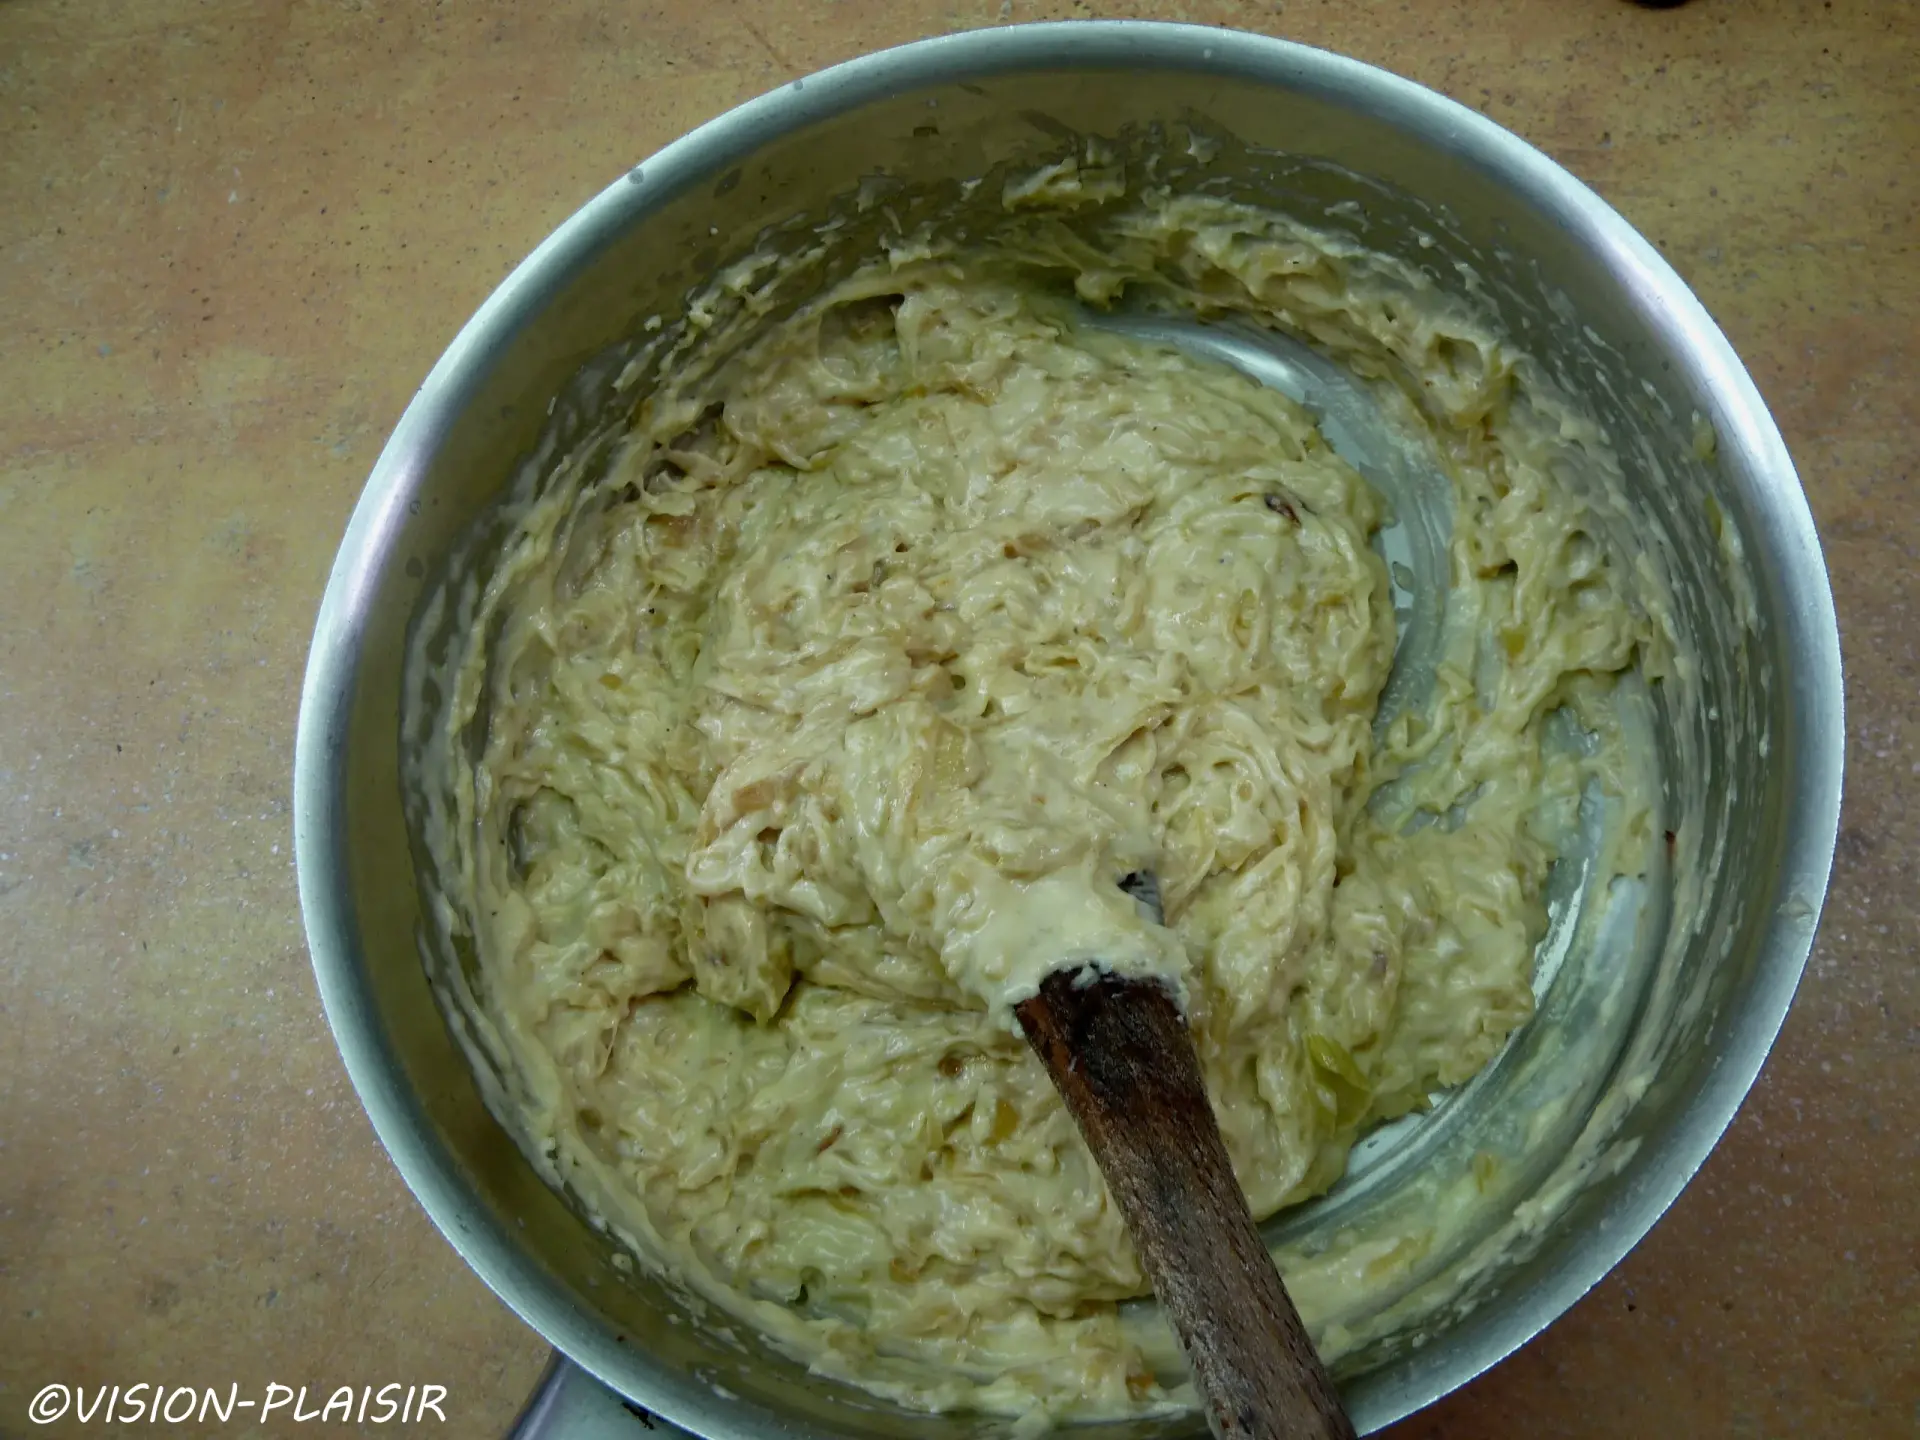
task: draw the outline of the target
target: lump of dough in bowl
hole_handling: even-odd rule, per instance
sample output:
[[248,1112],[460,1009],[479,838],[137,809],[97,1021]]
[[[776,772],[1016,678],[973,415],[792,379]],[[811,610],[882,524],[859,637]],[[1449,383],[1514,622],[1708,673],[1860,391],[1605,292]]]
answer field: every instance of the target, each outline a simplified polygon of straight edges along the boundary
[[[620,1233],[822,1370],[914,1404],[1058,1415],[1140,1413],[1189,1403],[1176,1374],[1159,1374],[1117,1306],[1146,1286],[1099,1176],[1009,1013],[1048,970],[1078,960],[1165,977],[1183,996],[1226,1141],[1256,1215],[1324,1190],[1359,1133],[1477,1071],[1524,1018],[1556,825],[1606,763],[1545,744],[1547,716],[1588,704],[1637,661],[1645,627],[1528,438],[1540,425],[1499,342],[1287,222],[1217,201],[1169,200],[1118,212],[1100,285],[1310,325],[1415,392],[1405,404],[1457,486],[1454,613],[1466,617],[1428,712],[1374,731],[1396,639],[1389,580],[1371,545],[1384,504],[1291,400],[1223,367],[1079,327],[1050,289],[1067,263],[1010,244],[869,267],[691,389],[644,402],[612,470],[552,484],[521,509],[467,640],[450,736],[486,711],[486,742],[438,836],[481,967],[481,1004],[534,1096],[523,1122]],[[1149,866],[1160,878],[1166,925],[1152,923],[1116,884]]]

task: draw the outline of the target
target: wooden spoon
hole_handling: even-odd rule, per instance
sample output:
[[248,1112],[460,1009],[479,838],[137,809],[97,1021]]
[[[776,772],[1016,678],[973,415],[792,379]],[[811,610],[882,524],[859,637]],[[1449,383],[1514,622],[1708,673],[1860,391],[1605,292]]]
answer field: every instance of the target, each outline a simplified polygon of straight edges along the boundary
[[[1356,1434],[1262,1241],[1230,1165],[1184,1018],[1165,984],[1149,978],[1127,978],[1085,966],[1053,973],[1015,1010],[1028,1040],[1062,1095],[1117,1202],[1150,1280],[1181,1341],[1214,1436],[1229,1440],[1349,1440]],[[1149,876],[1129,876],[1122,886],[1158,912],[1157,887]]]

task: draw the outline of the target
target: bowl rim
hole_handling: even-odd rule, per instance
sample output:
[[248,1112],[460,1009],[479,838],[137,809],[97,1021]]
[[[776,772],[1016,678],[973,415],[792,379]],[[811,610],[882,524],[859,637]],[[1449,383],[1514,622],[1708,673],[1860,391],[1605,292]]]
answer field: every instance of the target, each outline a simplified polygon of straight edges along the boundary
[[1741,1106],[1783,1022],[1812,945],[1837,833],[1844,755],[1844,706],[1837,618],[1813,518],[1782,436],[1748,373],[1701,303],[1657,251],[1593,191],[1536,148],[1473,110],[1409,80],[1352,58],[1263,35],[1190,24],[1089,20],[1027,24],[942,35],[864,54],[749,100],[676,139],[593,197],[521,261],[462,328],[423,381],[373,468],[346,529],[319,610],[302,688],[294,758],[295,855],[301,910],[323,1007],[352,1082],[380,1139],[412,1191],[470,1268],[533,1328],[606,1384],[664,1418],[703,1435],[734,1433],[751,1413],[768,1433],[801,1434],[791,1423],[638,1355],[503,1228],[470,1190],[403,1077],[366,984],[346,866],[345,770],[354,685],[378,577],[393,557],[413,484],[511,339],[630,225],[689,188],[721,175],[777,136],[903,91],[1038,70],[1148,68],[1254,81],[1319,97],[1410,132],[1483,169],[1575,233],[1640,300],[1641,319],[1692,371],[1724,451],[1738,451],[1750,480],[1746,494],[1784,597],[1782,646],[1795,657],[1788,710],[1796,766],[1785,778],[1781,903],[1760,927],[1755,972],[1692,1096],[1634,1158],[1624,1212],[1578,1236],[1515,1303],[1470,1315],[1425,1346],[1420,1366],[1391,1365],[1346,1387],[1358,1423],[1380,1428],[1432,1402],[1497,1363],[1571,1307],[1647,1233],[1698,1169]]

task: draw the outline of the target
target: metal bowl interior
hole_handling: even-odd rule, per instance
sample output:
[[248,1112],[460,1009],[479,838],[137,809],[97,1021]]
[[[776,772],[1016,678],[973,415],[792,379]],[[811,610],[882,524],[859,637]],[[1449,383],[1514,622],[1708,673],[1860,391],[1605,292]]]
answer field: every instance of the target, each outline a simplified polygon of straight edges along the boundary
[[[611,1244],[541,1180],[494,1118],[428,984],[421,891],[401,790],[401,702],[408,631],[426,593],[537,447],[582,436],[604,417],[646,317],[681,315],[688,293],[774,228],[863,213],[854,195],[907,207],[1003,164],[1054,159],[1069,136],[1124,137],[1179,123],[1228,139],[1225,184],[1404,254],[1443,281],[1469,264],[1504,326],[1610,433],[1637,513],[1616,544],[1656,551],[1672,578],[1674,624],[1699,659],[1694,685],[1653,708],[1666,810],[1696,815],[1698,893],[1650,907],[1626,940],[1646,962],[1572,1138],[1588,1148],[1529,1179],[1549,1218],[1496,1252],[1461,1251],[1474,1279],[1436,1331],[1357,1351],[1344,1390],[1363,1431],[1392,1422],[1483,1370],[1559,1315],[1646,1232],[1698,1167],[1740,1104],[1784,1016],[1811,942],[1837,826],[1842,737],[1838,639],[1819,545],[1785,446],[1739,361],[1684,284],[1614,212],[1540,154],[1469,110],[1366,66],[1281,42],[1197,27],[1106,23],[1019,27],[924,42],[811,76],[718,119],[640,165],[577,213],[501,286],[436,365],[380,459],[350,526],[323,602],[303,695],[295,779],[297,862],[310,945],[329,1017],[355,1083],[383,1141],[436,1222],[488,1283],[559,1348],[632,1400],[701,1435],[944,1436],[1005,1432],[1004,1420],[916,1415],[820,1380],[668,1286],[616,1264]],[[1111,1425],[1116,1438],[1201,1433],[1198,1418]]]

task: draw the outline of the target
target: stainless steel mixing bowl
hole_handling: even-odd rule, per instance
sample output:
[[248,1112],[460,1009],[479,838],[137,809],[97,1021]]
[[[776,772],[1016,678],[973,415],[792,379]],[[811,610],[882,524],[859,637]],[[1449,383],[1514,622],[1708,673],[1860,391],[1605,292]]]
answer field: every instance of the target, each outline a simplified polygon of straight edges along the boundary
[[[437,1224],[488,1284],[569,1358],[634,1403],[703,1436],[954,1436],[1005,1432],[1002,1420],[912,1415],[820,1380],[631,1266],[526,1162],[490,1113],[427,980],[434,956],[402,794],[402,659],[422,598],[535,447],[579,436],[604,417],[656,314],[671,332],[689,293],[728,259],[837,215],[846,258],[884,225],[1000,164],[1050,159],[1088,133],[1131,145],[1176,131],[1204,135],[1221,185],[1354,233],[1448,283],[1470,265],[1502,324],[1602,421],[1618,451],[1633,512],[1616,543],[1657,553],[1671,575],[1674,623],[1699,660],[1690,684],[1666,688],[1654,709],[1662,806],[1681,815],[1679,864],[1623,934],[1587,936],[1581,974],[1611,976],[1609,1047],[1511,1212],[1534,1222],[1441,1257],[1465,1286],[1429,1333],[1363,1346],[1348,1362],[1345,1395],[1362,1430],[1389,1424],[1488,1367],[1562,1313],[1646,1232],[1706,1157],[1747,1091],[1781,1023],[1807,955],[1830,864],[1842,773],[1841,679],[1832,602],[1811,518],[1781,438],[1741,364],[1696,299],[1646,242],[1573,177],[1491,122],[1422,88],[1347,59],[1244,34],[1166,24],[1098,23],[1019,27],[931,40],[842,65],[744,105],[649,158],[584,207],[517,269],[453,342],[410,406],[372,474],[339,553],[319,617],[302,703],[295,780],[298,874],[311,951],[328,1014],[352,1077],[384,1143]],[[528,1428],[624,1417],[579,1370],[556,1369]],[[1108,1426],[1116,1438],[1199,1433],[1198,1419]],[[1543,994],[1540,1034],[1570,1025],[1558,979]],[[1360,1191],[1390,1190],[1395,1169],[1365,1156]]]

